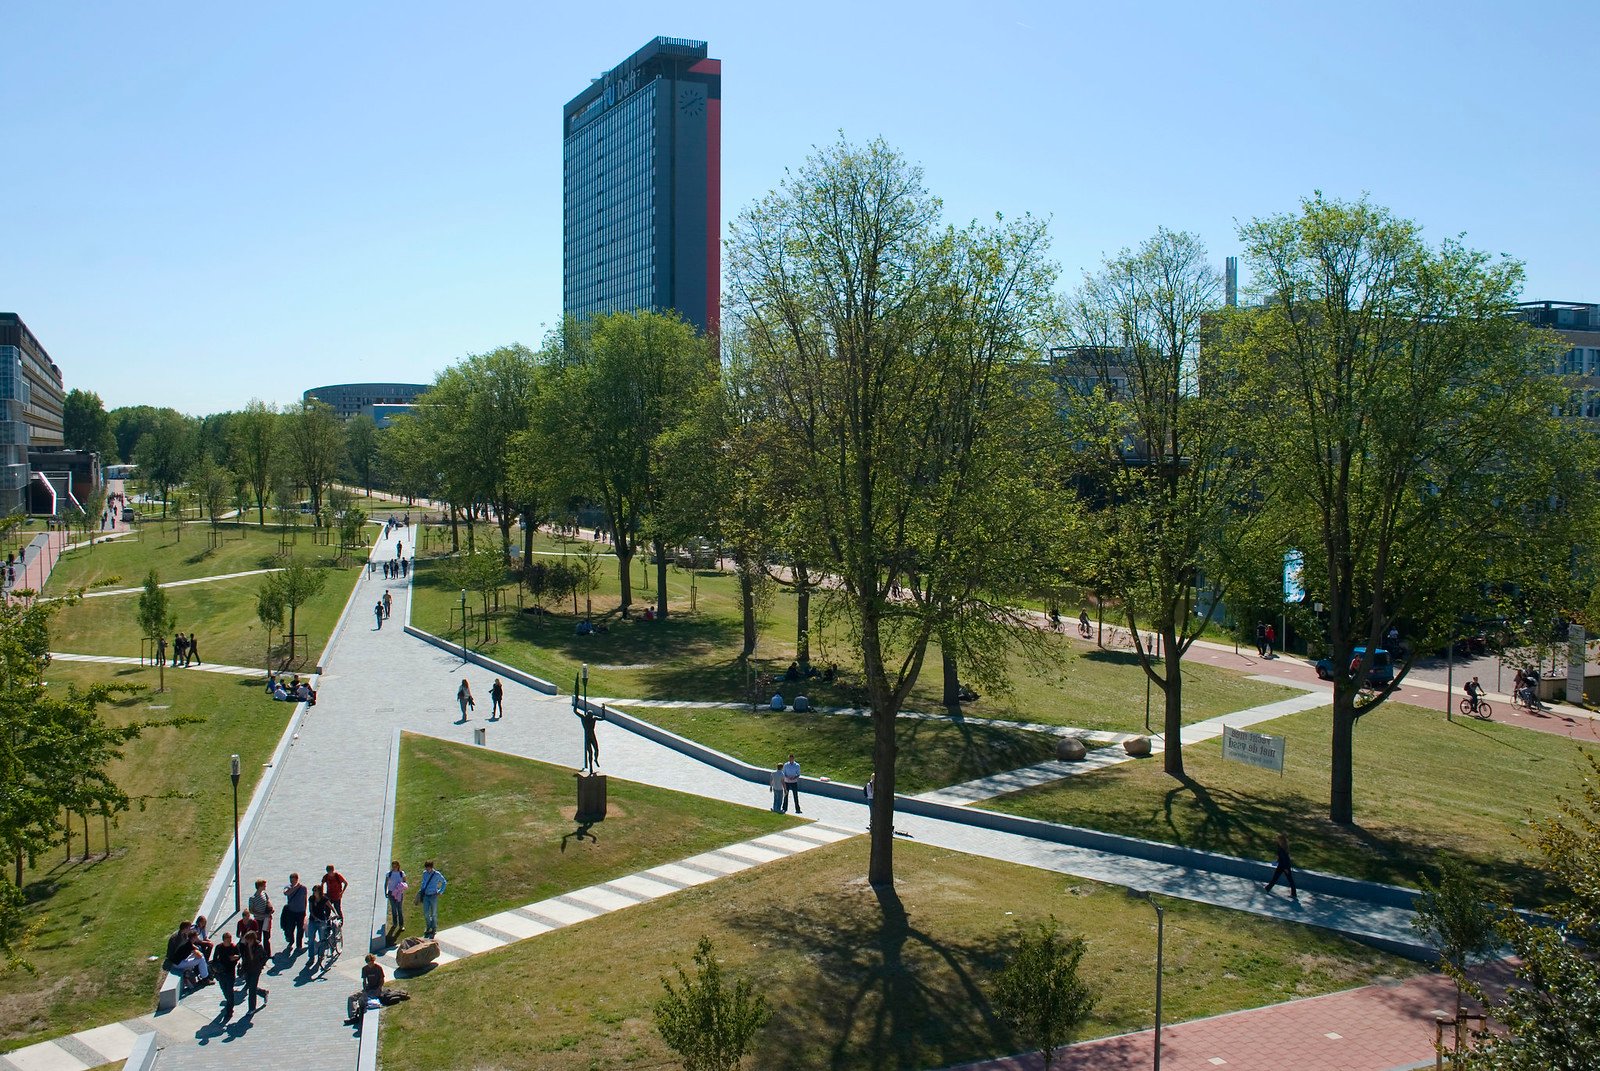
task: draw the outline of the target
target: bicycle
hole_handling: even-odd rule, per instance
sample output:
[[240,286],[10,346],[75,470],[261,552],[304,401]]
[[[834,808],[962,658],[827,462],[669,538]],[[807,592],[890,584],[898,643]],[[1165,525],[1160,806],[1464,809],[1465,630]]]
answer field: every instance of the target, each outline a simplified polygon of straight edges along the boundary
[[1463,715],[1476,717],[1481,720],[1490,720],[1492,716],[1492,707],[1487,701],[1480,698],[1474,710],[1471,697],[1461,699],[1457,707]]
[[1081,638],[1087,639],[1091,637],[1092,629],[1089,623],[1080,619],[1077,624],[1077,630]]

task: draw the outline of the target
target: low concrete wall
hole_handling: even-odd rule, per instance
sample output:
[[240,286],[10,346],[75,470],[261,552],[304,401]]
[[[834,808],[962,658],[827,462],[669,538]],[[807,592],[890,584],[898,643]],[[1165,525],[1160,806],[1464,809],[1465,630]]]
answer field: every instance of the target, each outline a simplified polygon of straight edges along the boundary
[[[986,810],[970,806],[964,807],[897,795],[895,809],[900,812],[1195,870],[1264,882],[1272,875],[1273,864]],[[765,789],[772,771],[753,766],[613,708],[603,708],[607,720]],[[1409,911],[1417,894],[1415,890],[1296,868],[1296,880],[1300,889]],[[802,777],[803,792],[866,804],[860,786]],[[597,712],[603,707],[589,704]]]
[[160,1035],[154,1032],[139,1035],[124,1065],[124,1071],[151,1071],[156,1065],[159,1053],[158,1043]]

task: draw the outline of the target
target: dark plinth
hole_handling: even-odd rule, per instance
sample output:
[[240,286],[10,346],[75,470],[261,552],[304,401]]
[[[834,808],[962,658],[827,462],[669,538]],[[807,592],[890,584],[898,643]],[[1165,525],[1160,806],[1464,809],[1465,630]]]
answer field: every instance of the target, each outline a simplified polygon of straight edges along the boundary
[[595,822],[605,820],[607,807],[607,775],[581,773],[576,775],[577,787],[577,808],[576,819],[580,822]]

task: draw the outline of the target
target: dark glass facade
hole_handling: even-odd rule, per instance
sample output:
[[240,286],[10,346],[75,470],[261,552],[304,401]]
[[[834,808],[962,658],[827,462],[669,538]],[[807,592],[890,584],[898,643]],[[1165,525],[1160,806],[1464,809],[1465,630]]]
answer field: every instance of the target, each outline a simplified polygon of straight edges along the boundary
[[64,446],[63,431],[64,386],[61,372],[27,326],[16,313],[0,312],[0,514],[29,508],[27,488],[33,474],[28,463],[29,446],[57,450]]
[[657,37],[567,103],[563,111],[564,167],[564,311],[579,318],[599,312],[647,308],[674,309],[701,331],[716,331],[720,307],[720,61],[708,58],[706,42]]

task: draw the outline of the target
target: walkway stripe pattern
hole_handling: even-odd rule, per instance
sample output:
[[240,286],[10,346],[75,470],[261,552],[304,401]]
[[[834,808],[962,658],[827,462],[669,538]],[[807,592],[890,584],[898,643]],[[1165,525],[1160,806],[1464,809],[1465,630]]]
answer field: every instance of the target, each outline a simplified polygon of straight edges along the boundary
[[[154,664],[136,657],[80,654],[60,652],[50,652],[50,659],[66,662],[77,662],[137,666]],[[252,668],[210,663],[201,663],[185,667],[181,666],[171,668],[224,674],[247,677],[264,677],[264,670],[259,667]]]
[[[437,932],[440,949],[439,964],[449,963],[675,893],[680,890],[857,836],[859,831],[814,822],[746,841],[508,910]],[[393,948],[384,957],[392,959]]]

